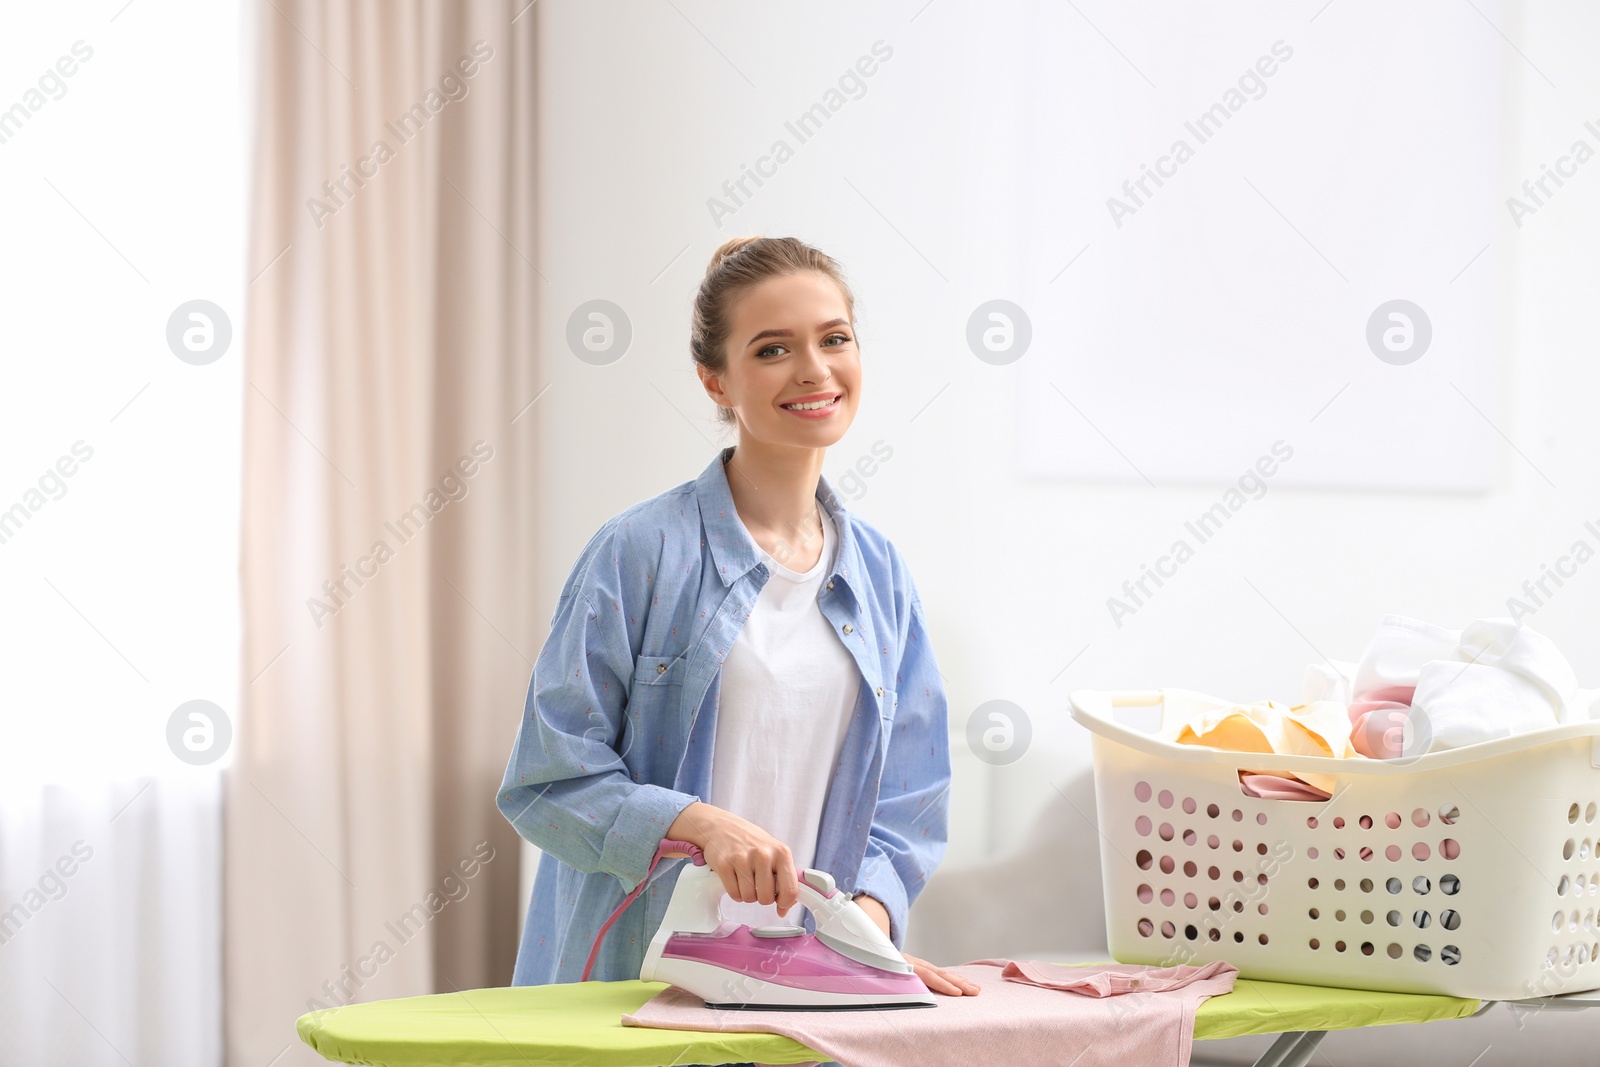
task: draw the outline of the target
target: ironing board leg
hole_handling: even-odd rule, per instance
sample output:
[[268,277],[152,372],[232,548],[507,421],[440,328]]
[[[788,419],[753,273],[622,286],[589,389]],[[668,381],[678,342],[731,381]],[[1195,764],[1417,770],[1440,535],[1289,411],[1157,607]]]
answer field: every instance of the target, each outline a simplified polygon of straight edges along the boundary
[[1306,1032],[1288,1032],[1281,1034],[1273,1044],[1256,1062],[1254,1067],[1306,1067],[1326,1032],[1311,1031]]

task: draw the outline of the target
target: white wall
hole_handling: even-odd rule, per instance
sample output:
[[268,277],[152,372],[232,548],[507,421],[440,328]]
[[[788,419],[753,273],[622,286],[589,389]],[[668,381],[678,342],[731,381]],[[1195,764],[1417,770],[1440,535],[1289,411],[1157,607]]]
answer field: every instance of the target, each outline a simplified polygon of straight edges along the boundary
[[[1600,161],[1588,165],[1519,229],[1499,204],[1493,399],[1482,408],[1495,427],[1494,487],[1487,493],[1360,492],[1275,487],[1247,508],[1136,615],[1115,626],[1105,601],[1167,547],[1184,522],[1217,500],[1223,487],[1157,488],[1022,480],[1018,475],[1017,368],[982,364],[964,342],[971,309],[1022,285],[1016,163],[1029,130],[1019,128],[1029,47],[1020,6],[910,3],[871,7],[832,3],[778,16],[733,4],[634,6],[624,21],[606,4],[543,5],[542,142],[544,373],[554,387],[540,403],[549,526],[540,548],[546,606],[593,528],[623,507],[697,475],[722,443],[686,352],[688,303],[712,249],[737,233],[797,234],[840,259],[855,281],[867,387],[858,421],[830,454],[826,472],[835,479],[880,438],[894,449],[854,507],[905,550],[918,581],[951,702],[957,809],[944,877],[992,863],[1024,880],[1091,858],[1095,837],[1066,803],[1089,766],[1088,734],[1066,714],[1072,688],[1188,687],[1242,699],[1297,697],[1304,665],[1323,656],[1354,659],[1383,614],[1397,611],[1457,627],[1476,616],[1503,615],[1523,584],[1600,522],[1600,423],[1592,414],[1600,389],[1592,315],[1600,234]],[[1497,30],[1469,5],[1441,5],[1439,15],[1516,44],[1500,53],[1507,84],[1497,187],[1502,199],[1566,150],[1600,114],[1600,11],[1584,4],[1511,1]],[[715,226],[705,204],[881,37],[894,55],[731,219]],[[1600,684],[1600,562],[1583,567],[1530,621],[1568,652],[1584,685]],[[624,306],[634,325],[633,348],[615,365],[592,368],[569,355],[562,335],[572,307],[600,296]],[[1021,761],[992,771],[965,750],[965,716],[982,702],[1000,697],[1024,707],[1035,737]],[[1318,36],[1375,17],[1376,3],[1297,4],[1307,24],[1297,48],[1314,55]],[[1142,56],[1140,22],[1115,4],[1082,4],[1081,34],[1106,33],[1123,53]],[[1095,936],[1095,904],[1069,902],[1004,933],[1015,944],[1032,922],[1081,939]],[[1108,111],[1142,84],[1108,52],[1105,93],[1062,105]],[[1029,837],[1073,843],[1044,856],[1014,854]],[[1355,416],[1346,432],[1385,435]],[[1381,144],[1363,165],[1384,166]]]

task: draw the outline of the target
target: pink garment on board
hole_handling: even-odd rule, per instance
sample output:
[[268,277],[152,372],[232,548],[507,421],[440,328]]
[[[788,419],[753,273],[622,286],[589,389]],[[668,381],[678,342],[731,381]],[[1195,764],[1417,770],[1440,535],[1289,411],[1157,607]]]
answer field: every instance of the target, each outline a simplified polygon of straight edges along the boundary
[[977,982],[980,994],[961,996],[935,994],[936,1007],[872,1011],[732,1011],[707,1008],[701,999],[673,985],[621,1020],[624,1025],[704,1031],[773,1033],[787,1036],[850,1067],[967,1067],[974,1063],[1073,1063],[1078,1067],[1125,1067],[1129,1064],[1187,1066],[1190,1060],[1196,1008],[1208,997],[1232,992],[1238,968],[1221,960],[1204,966],[1091,965],[1074,967],[1039,962],[986,959],[947,969]]
[[1003,963],[1001,977],[1062,991],[1100,998],[1135,992],[1166,992],[1221,976],[1227,976],[1227,987],[1223,992],[1231,992],[1237,969],[1221,960],[1203,966],[1177,965],[1162,968],[1145,965],[1122,965],[1103,967],[1070,966],[1029,961],[984,960],[977,963]]

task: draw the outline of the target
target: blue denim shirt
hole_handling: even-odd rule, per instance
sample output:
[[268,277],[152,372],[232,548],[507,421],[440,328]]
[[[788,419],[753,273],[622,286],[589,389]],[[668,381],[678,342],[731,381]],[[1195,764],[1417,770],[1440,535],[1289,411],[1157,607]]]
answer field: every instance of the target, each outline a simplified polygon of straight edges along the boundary
[[[497,806],[519,833],[542,851],[513,979],[514,985],[578,982],[599,926],[642,879],[663,836],[684,807],[709,794],[722,663],[770,575],[758,548],[736,513],[724,466],[733,447],[722,449],[699,477],[631,507],[604,523],[583,550],[560,594],[548,638],[536,662]],[[847,891],[866,893],[886,905],[892,941],[902,948],[907,912],[943,855],[947,839],[950,768],[947,703],[915,586],[904,560],[886,537],[844,508],[824,476],[816,493],[837,527],[835,560],[817,604],[858,665],[860,683],[856,706],[822,811],[814,862]],[[665,912],[682,859],[662,860],[647,887],[608,931],[590,978],[600,980],[637,979],[645,951]]]

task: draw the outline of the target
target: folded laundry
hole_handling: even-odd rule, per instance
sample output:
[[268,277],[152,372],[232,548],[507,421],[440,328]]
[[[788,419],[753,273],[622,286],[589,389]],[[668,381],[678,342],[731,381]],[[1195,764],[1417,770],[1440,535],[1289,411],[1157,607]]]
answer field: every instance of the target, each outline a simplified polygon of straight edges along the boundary
[[1351,699],[1351,679],[1355,670],[1355,664],[1334,660],[1308,664],[1303,685],[1302,702],[1332,700],[1347,706]]
[[[1168,741],[1239,751],[1382,759],[1412,758],[1430,751],[1456,748],[1562,724],[1600,719],[1600,689],[1579,689],[1570,663],[1547,637],[1511,618],[1477,619],[1458,632],[1402,615],[1386,615],[1357,662],[1326,660],[1306,667],[1301,704],[1290,707],[1271,700],[1248,704],[1211,703],[1192,707],[1182,718],[1163,722],[1159,736]],[[1239,772],[1244,793],[1271,799],[1325,799],[1333,790],[1334,776],[1264,768]]]
[[1390,614],[1383,617],[1378,629],[1369,640],[1350,678],[1351,699],[1360,699],[1363,694],[1389,686],[1415,686],[1422,666],[1430,661],[1455,658],[1461,634],[1423,621],[1396,614]]
[[1254,751],[1326,756],[1343,756],[1347,754],[1350,724],[1344,707],[1335,701],[1320,701],[1290,706],[1267,700],[1251,704],[1218,704],[1187,720],[1167,725],[1167,739],[1183,744],[1198,744],[1241,751]]
[[715,1010],[677,986],[669,986],[635,1012],[621,1016],[623,1025],[706,1031],[775,1033],[785,1035],[852,1067],[965,1067],[973,1063],[1072,1063],[1082,1067],[1123,1067],[1127,1064],[1189,1064],[1196,1009],[1206,998],[1232,992],[1238,970],[1227,962],[1161,968],[1139,965],[1072,967],[1032,961],[985,959],[949,969],[979,983],[980,995],[939,997],[934,1010],[821,1012]]
[[1391,759],[1426,750],[1426,743],[1418,735],[1418,723],[1411,722],[1410,713],[1415,687],[1390,686],[1370,691],[1348,705],[1348,715],[1352,724],[1351,744],[1358,752],[1371,758]]
[[[1240,771],[1239,776],[1242,789],[1246,795],[1267,799],[1307,801],[1324,801],[1331,797],[1331,792],[1313,785],[1285,772],[1271,773]],[[1309,777],[1322,777],[1314,774]]]
[[[1457,632],[1401,615],[1387,615],[1349,676],[1351,745],[1365,756],[1388,759],[1459,747],[1592,717],[1597,690],[1579,690],[1571,665],[1549,638],[1511,618],[1483,618]],[[1308,670],[1307,691],[1323,694],[1330,688],[1325,676]]]
[[[1350,747],[1350,720],[1343,704],[1334,700],[1318,700],[1291,707],[1268,700],[1250,704],[1227,704],[1220,701],[1184,719],[1164,723],[1159,735],[1170,741],[1236,751],[1265,752],[1342,758],[1352,754]],[[1287,774],[1272,772],[1279,781],[1278,788],[1295,788],[1297,779],[1326,797],[1333,788],[1333,776],[1309,773]],[[1242,782],[1248,793],[1253,783]],[[1262,788],[1273,787],[1262,781]]]

